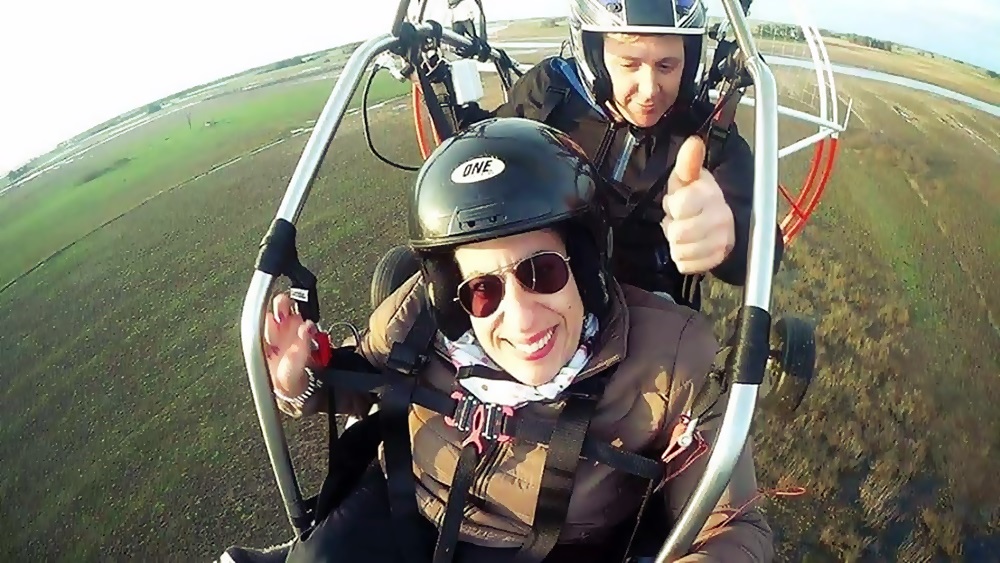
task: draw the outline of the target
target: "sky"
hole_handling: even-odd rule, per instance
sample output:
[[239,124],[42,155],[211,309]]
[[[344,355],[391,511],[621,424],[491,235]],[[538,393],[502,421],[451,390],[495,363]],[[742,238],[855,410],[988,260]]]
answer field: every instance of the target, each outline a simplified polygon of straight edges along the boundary
[[[0,175],[54,148],[56,144],[114,116],[189,87],[295,55],[322,50],[388,32],[398,0],[366,0],[357,3],[340,0],[175,0],[158,4],[118,0],[6,0],[0,3],[0,74]],[[755,0],[749,14],[755,18],[791,21],[790,3],[802,4],[818,26],[833,30],[869,35],[934,51],[1000,72],[1000,3],[996,0],[956,0],[945,5],[939,0]],[[488,20],[566,15],[568,0],[482,0]],[[719,0],[706,0],[711,14],[724,15]],[[430,0],[442,6],[446,0]]]

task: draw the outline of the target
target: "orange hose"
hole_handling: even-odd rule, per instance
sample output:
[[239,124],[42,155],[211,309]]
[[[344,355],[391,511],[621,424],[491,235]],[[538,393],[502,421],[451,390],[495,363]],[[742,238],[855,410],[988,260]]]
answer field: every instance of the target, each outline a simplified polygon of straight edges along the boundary
[[413,106],[413,117],[419,149],[423,159],[429,158],[430,151],[427,145],[427,141],[425,135],[424,125],[420,115],[421,97],[419,86],[414,82],[411,87],[411,99]]
[[[432,150],[425,139],[424,132],[425,131],[423,123],[424,109],[422,90],[419,84],[414,82],[412,88],[414,103],[413,108],[415,124],[418,131],[418,141],[423,158],[427,158]],[[432,133],[435,147],[441,144],[441,140],[439,133],[434,126],[433,121],[429,125]]]

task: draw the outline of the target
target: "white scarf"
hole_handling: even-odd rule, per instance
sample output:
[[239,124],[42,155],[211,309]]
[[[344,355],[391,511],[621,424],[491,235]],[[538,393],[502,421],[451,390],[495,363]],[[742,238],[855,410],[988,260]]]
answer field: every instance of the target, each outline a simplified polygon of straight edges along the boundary
[[[530,386],[514,380],[498,380],[475,377],[462,378],[459,382],[465,390],[476,397],[480,402],[516,408],[530,402],[554,399],[573,382],[590,359],[593,351],[593,342],[598,330],[598,322],[596,316],[589,314],[585,317],[579,347],[571,358],[552,380],[537,386]],[[474,365],[480,365],[499,371],[503,371],[489,357],[477,341],[471,329],[453,342],[439,333],[438,340],[446,356],[457,369]]]

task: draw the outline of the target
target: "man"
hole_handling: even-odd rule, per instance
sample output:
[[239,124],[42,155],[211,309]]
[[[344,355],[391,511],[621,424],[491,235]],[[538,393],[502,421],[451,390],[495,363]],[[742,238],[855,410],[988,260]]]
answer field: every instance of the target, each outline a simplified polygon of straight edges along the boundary
[[[678,302],[700,310],[701,303],[700,280],[709,272],[725,283],[741,286],[745,282],[752,204],[754,160],[750,147],[739,134],[734,123],[722,146],[712,145],[706,160],[706,145],[702,139],[713,112],[712,103],[698,99],[698,67],[703,58],[707,16],[702,0],[570,0],[571,58],[549,57],[528,71],[514,85],[505,104],[488,113],[474,104],[458,109],[459,128],[491,116],[516,116],[542,121],[569,134],[597,164],[613,187],[611,210],[614,233],[614,272],[621,282],[669,296]],[[775,252],[776,271],[784,249],[779,231]]]

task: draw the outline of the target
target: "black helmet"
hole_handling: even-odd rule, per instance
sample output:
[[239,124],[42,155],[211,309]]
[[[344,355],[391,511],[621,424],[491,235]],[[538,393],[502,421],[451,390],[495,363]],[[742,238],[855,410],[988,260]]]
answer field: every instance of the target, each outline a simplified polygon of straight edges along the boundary
[[590,97],[600,106],[612,98],[611,82],[603,56],[603,36],[608,33],[681,35],[684,39],[685,61],[677,104],[690,102],[695,98],[698,69],[704,55],[705,46],[704,38],[707,33],[707,13],[702,0],[570,0],[570,43],[572,53]]
[[521,118],[494,118],[480,122],[449,138],[433,151],[419,171],[409,207],[409,243],[421,259],[423,275],[429,284],[428,294],[437,316],[439,329],[450,338],[456,338],[469,328],[468,316],[453,299],[461,278],[453,253],[454,247],[544,228],[552,228],[560,232],[566,244],[571,267],[588,311],[602,317],[608,301],[606,282],[609,275],[610,251],[610,230],[603,202],[606,191],[601,176],[583,151],[568,135],[543,123]]

